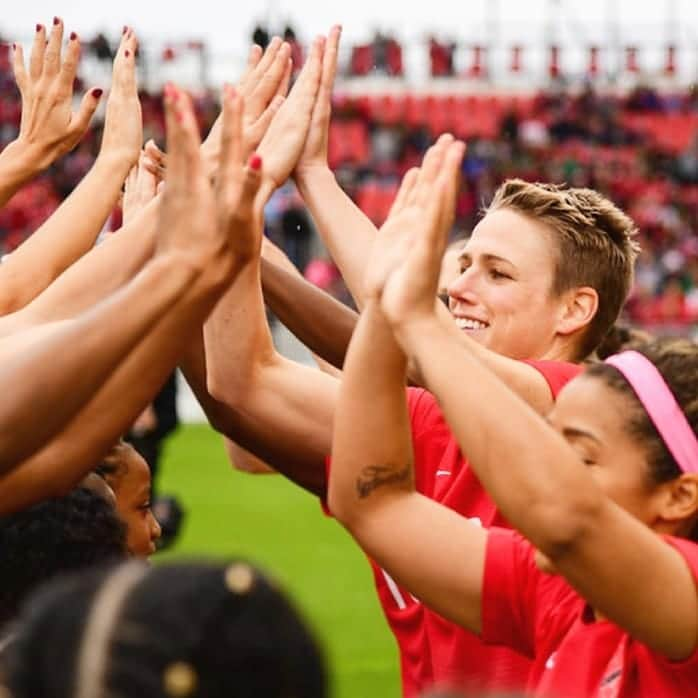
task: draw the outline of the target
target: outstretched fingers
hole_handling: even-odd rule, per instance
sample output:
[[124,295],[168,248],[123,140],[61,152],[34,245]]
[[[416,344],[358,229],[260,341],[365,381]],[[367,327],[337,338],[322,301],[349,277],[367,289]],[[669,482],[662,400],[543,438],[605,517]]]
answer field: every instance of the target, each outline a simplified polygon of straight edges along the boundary
[[23,47],[18,43],[13,44],[13,55],[12,59],[13,71],[16,83],[21,94],[24,95],[28,86],[28,77],[25,65],[24,58]]
[[189,96],[183,91],[171,84],[165,86],[165,109],[167,136],[168,164],[166,175],[167,186],[166,191],[171,196],[187,192],[192,181],[196,179],[200,165],[198,129]]
[[226,85],[223,92],[221,147],[220,159],[218,171],[219,175],[217,182],[220,195],[230,186],[230,182],[235,180],[241,166],[243,147],[243,116],[245,105],[245,100],[233,87]]
[[36,81],[40,78],[43,71],[44,61],[44,57],[46,50],[46,30],[43,24],[37,24],[34,39],[30,56],[29,75],[32,81]]
[[410,203],[422,207],[426,207],[431,199],[434,185],[439,173],[446,151],[455,138],[450,134],[443,134],[428,150],[423,160],[418,180],[411,197]]
[[439,173],[432,187],[432,196],[426,207],[428,225],[425,225],[417,245],[416,253],[421,256],[425,274],[430,273],[434,287],[438,281],[438,273],[443,255],[447,246],[448,238],[455,216],[455,209],[460,183],[460,170],[463,156],[465,152],[465,144],[459,141],[455,141],[448,144],[441,160]]
[[403,178],[394,201],[389,212],[389,218],[397,215],[401,213],[407,205],[412,196],[412,193],[419,177],[420,168],[414,167],[407,171]]
[[61,55],[61,49],[63,37],[63,23],[60,18],[54,17],[52,30],[51,30],[44,54],[43,75],[51,78],[57,75],[60,69]]
[[76,33],[72,32],[68,42],[60,69],[58,84],[58,95],[62,98],[68,98],[72,96],[75,79],[77,73],[80,55],[80,42]]
[[312,43],[309,55],[287,100],[288,109],[292,109],[302,119],[311,117],[318,93],[322,71],[322,64],[326,38],[319,35]]

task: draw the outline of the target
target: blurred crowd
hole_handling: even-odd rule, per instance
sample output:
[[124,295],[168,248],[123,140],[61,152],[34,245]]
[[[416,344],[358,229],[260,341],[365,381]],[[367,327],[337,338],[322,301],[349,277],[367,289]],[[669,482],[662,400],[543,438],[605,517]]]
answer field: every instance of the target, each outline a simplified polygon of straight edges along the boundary
[[[698,318],[698,88],[667,94],[643,85],[622,96],[599,94],[589,85],[580,91],[550,89],[536,94],[336,94],[330,137],[330,162],[342,185],[376,224],[384,221],[403,172],[418,162],[438,134],[447,130],[468,142],[462,190],[458,202],[457,233],[466,235],[477,220],[481,208],[504,179],[517,176],[531,181],[553,181],[598,189],[627,211],[639,225],[643,252],[637,266],[636,286],[627,308],[628,319],[649,328],[681,332]],[[44,221],[89,170],[101,140],[101,122],[97,119],[80,146],[24,189],[0,213],[0,250],[9,252]],[[267,208],[267,234],[282,247],[309,279],[343,300],[350,299],[337,268],[318,247],[311,222],[292,183],[278,192]],[[15,138],[22,106],[12,76],[7,44],[0,45],[0,147]],[[369,45],[362,59],[362,47],[353,48],[350,71],[365,59],[388,74],[401,73],[399,50],[393,38],[380,36]],[[145,136],[164,146],[164,114],[161,94],[140,91]],[[202,132],[209,130],[218,109],[218,94],[212,90],[201,90],[193,97]],[[435,41],[431,45],[432,60],[443,65],[436,74],[451,74],[451,54]],[[293,47],[293,65],[301,65],[304,53],[292,27],[285,28],[285,37]],[[107,60],[113,55],[106,39],[100,35],[89,45],[97,57]],[[254,38],[264,46],[269,36],[261,25],[255,29]],[[121,220],[116,210],[111,227],[117,227]]]

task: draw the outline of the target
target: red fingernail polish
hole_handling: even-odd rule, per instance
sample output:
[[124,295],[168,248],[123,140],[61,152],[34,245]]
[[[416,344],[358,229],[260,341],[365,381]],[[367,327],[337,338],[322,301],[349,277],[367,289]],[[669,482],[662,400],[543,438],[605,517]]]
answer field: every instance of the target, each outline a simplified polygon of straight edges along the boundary
[[70,36],[70,40],[73,41],[77,39],[77,35],[76,32],[71,32]]
[[125,50],[125,54],[124,52],[125,57],[129,57],[130,56],[130,52],[129,50]]
[[92,90],[92,94],[95,99],[99,99],[102,95],[103,93],[103,89],[99,88],[95,88]]
[[36,24],[36,32],[40,32],[43,28],[43,25],[41,24]]
[[16,50],[17,47],[15,42],[14,44],[13,42],[12,46],[13,50]]
[[262,165],[262,158],[257,153],[253,153],[250,157],[249,162],[249,166],[252,170],[259,171]]
[[53,20],[53,24],[56,25],[58,25],[60,23],[60,19],[56,16],[54,16]]

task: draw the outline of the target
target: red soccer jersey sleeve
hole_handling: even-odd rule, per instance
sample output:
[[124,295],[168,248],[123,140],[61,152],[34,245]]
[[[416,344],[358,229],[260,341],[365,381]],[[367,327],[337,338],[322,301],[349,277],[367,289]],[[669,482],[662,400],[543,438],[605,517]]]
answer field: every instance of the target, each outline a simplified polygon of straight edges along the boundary
[[[528,654],[534,659],[528,687],[531,693],[542,698],[561,696],[568,698],[671,698],[678,696],[698,698],[698,650],[684,662],[673,662],[634,639],[621,628],[608,621],[597,619],[592,610],[562,577],[543,574],[535,565],[533,547],[515,532],[491,529],[487,548],[482,601],[482,637],[486,642],[502,644]],[[686,540],[667,537],[666,541],[681,553],[698,581],[698,545]]]

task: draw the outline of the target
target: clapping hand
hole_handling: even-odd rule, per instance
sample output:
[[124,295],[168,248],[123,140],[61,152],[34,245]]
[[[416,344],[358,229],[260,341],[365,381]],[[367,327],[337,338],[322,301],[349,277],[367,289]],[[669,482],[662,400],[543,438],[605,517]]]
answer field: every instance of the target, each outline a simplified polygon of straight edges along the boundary
[[114,59],[113,68],[112,83],[106,107],[103,135],[99,158],[106,158],[111,162],[117,162],[128,167],[133,166],[138,160],[141,149],[143,136],[141,107],[138,95],[138,87],[136,77],[136,62],[137,39],[132,29],[125,27],[120,44]]
[[80,54],[80,42],[75,32],[71,33],[64,54],[60,55],[63,37],[63,22],[56,16],[47,42],[44,25],[37,24],[28,70],[25,65],[23,50],[20,44],[15,45],[13,60],[13,69],[22,101],[22,112],[20,130],[17,142],[28,149],[31,159],[40,170],[46,168],[59,157],[71,150],[81,139],[87,130],[102,94],[102,89],[93,88],[85,94],[77,111],[72,110],[73,90]]
[[465,145],[447,134],[443,136],[428,151],[419,170],[411,170],[405,177],[387,221],[380,230],[374,246],[366,278],[366,293],[379,300],[384,314],[394,328],[419,318],[435,313],[438,282],[441,262],[455,214],[455,205],[459,187],[461,162],[465,151]]

